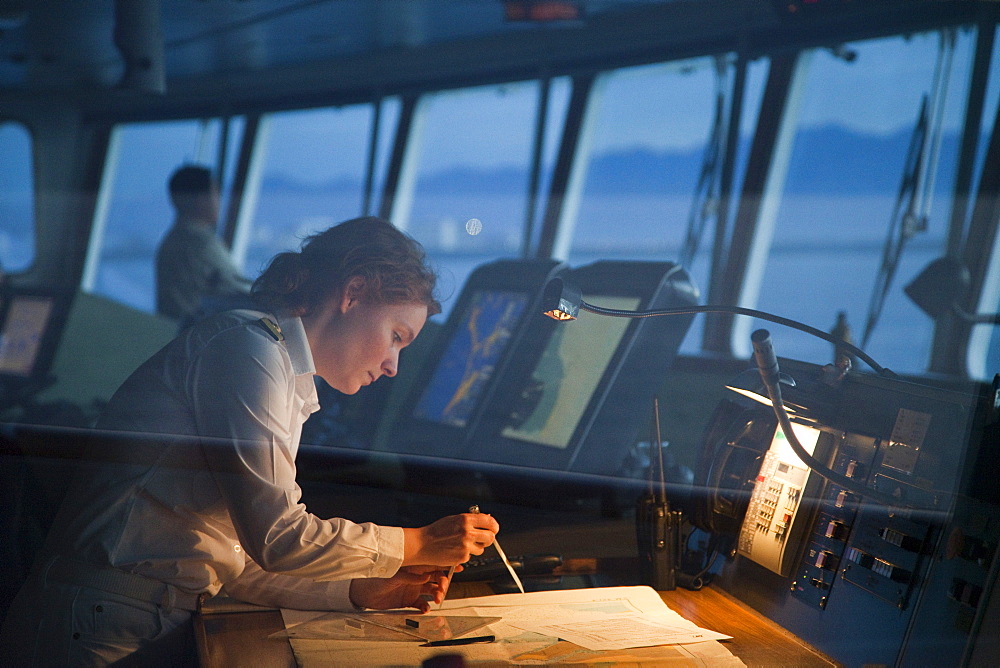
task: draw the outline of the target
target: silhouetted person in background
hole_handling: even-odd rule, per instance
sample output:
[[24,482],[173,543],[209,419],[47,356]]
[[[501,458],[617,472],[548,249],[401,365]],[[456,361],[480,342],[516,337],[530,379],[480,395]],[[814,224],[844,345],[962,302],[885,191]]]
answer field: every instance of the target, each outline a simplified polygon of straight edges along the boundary
[[197,165],[184,165],[175,171],[169,181],[168,191],[177,215],[174,224],[162,241],[157,253],[156,268],[157,312],[184,322],[199,314],[205,298],[223,300],[229,297],[237,297],[248,293],[250,282],[241,275],[216,231],[219,214],[219,191],[209,168]]

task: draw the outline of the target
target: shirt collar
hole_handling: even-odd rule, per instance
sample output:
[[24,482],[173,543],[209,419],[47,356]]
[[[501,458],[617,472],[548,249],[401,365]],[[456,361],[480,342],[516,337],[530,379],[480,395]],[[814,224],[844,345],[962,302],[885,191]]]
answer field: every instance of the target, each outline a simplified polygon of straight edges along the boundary
[[298,316],[279,316],[277,320],[285,339],[286,348],[289,354],[293,371],[296,375],[315,374],[315,366],[302,321]]

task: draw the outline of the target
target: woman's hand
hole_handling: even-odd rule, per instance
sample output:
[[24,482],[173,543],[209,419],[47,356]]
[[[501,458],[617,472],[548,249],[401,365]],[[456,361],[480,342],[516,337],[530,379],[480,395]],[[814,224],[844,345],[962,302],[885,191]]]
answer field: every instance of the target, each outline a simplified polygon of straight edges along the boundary
[[486,547],[493,543],[500,526],[493,517],[487,514],[472,512],[445,517],[427,526],[415,529],[404,529],[404,548],[403,565],[432,565],[440,567],[449,567],[469,561],[470,556],[482,554]]
[[360,607],[375,609],[388,609],[412,607],[426,613],[430,607],[430,600],[439,605],[444,599],[449,585],[447,576],[443,570],[433,566],[410,566],[401,568],[392,578],[369,578],[352,580],[350,587],[350,598],[353,604]]

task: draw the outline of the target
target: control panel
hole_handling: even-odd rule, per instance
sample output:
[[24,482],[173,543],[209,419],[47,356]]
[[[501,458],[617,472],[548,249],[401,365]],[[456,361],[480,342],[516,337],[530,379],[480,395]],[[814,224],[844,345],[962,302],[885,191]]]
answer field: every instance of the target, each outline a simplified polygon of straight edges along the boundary
[[[809,522],[798,512],[811,472],[796,456],[781,429],[777,427],[769,449],[765,455],[756,479],[738,541],[738,552],[776,573],[788,576],[797,553],[804,527]],[[801,444],[811,455],[814,451],[819,434],[817,429],[793,423],[793,428]]]
[[1000,543],[1000,505],[970,490],[969,479],[976,469],[978,451],[992,446],[983,440],[976,396],[876,378],[823,393],[810,414],[810,397],[797,396],[804,407],[793,426],[798,439],[814,458],[838,475],[827,478],[801,462],[776,430],[769,445],[762,442],[759,472],[750,473],[746,514],[734,539],[733,558],[720,575],[721,586],[768,617],[846,666],[920,666],[933,654],[935,665],[964,665],[973,653],[984,654],[980,638],[997,636],[984,626],[1000,614],[990,595],[998,578],[997,548]]

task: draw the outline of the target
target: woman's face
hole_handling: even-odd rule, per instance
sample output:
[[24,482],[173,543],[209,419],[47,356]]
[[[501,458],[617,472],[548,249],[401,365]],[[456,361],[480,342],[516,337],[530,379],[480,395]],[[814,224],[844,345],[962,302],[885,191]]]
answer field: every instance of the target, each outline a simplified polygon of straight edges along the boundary
[[349,296],[358,293],[349,286],[341,300],[329,303],[319,311],[302,317],[317,373],[321,377],[334,388],[346,394],[355,394],[363,385],[369,385],[383,375],[393,376],[397,373],[399,352],[413,341],[422,328],[427,318],[427,307],[423,304],[412,303],[388,305],[373,303],[363,298]]

